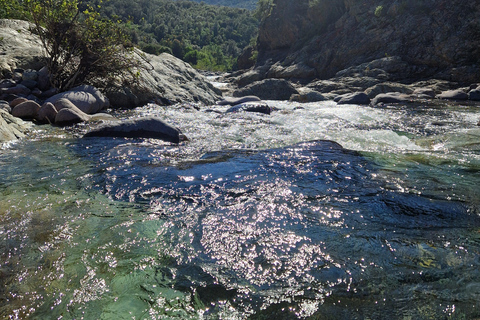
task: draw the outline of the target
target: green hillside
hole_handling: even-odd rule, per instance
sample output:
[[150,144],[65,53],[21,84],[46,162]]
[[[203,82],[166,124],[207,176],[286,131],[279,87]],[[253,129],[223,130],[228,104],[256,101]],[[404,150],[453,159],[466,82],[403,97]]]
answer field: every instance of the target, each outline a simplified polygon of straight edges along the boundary
[[257,1],[255,0],[193,0],[191,1],[199,2],[203,2],[207,4],[221,6],[225,6],[238,8],[242,8],[246,9],[253,10],[256,8]]
[[168,52],[188,62],[197,68],[218,71],[231,70],[235,68],[236,59],[243,49],[256,37],[258,29],[258,21],[250,10],[221,6],[216,6],[184,0],[175,1],[167,0],[142,0],[133,2],[129,0],[110,0],[99,4],[102,13],[111,19],[119,19],[125,22],[125,26],[132,37],[133,43],[149,53],[158,54],[162,52]]

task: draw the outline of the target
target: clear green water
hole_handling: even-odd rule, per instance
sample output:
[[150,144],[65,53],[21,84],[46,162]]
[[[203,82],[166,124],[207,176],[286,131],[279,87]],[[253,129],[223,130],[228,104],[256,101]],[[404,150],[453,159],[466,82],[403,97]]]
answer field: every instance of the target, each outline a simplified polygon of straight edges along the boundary
[[182,106],[166,108],[150,105],[118,117],[130,117],[155,114],[180,127],[191,140],[177,147],[154,140],[79,139],[85,127],[66,130],[38,126],[28,139],[4,147],[0,152],[0,213],[1,217],[0,316],[6,319],[348,319],[451,319],[472,319],[480,316],[480,129],[476,126],[480,113],[477,106],[426,106],[377,109],[357,106],[338,107],[333,103],[299,105],[283,102],[270,102],[280,109],[269,116],[250,114],[219,114]]

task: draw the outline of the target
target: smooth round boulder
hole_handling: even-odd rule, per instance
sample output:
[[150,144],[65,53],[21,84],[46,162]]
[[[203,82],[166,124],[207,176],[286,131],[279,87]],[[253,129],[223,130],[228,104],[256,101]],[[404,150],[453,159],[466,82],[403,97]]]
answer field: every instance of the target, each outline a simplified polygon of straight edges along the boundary
[[306,103],[323,101],[328,100],[324,95],[317,91],[313,90],[301,90],[298,94],[294,94],[290,97],[289,101],[294,102]]
[[58,125],[62,126],[74,124],[76,123],[85,122],[90,120],[90,116],[79,109],[77,108],[65,108],[60,110],[59,110],[55,118],[55,124]]
[[390,93],[380,94],[375,97],[371,102],[371,105],[377,105],[381,103],[403,103],[410,102],[410,97],[409,95],[396,92],[392,92]]
[[348,104],[362,105],[366,105],[370,104],[371,101],[367,94],[363,92],[356,92],[354,93],[348,94],[341,96],[339,100],[338,98],[337,104],[341,105]]
[[36,118],[41,107],[39,104],[34,101],[30,100],[29,100],[16,105],[12,110],[12,115],[19,118],[29,120],[34,119]]
[[414,90],[413,95],[415,95],[422,98],[424,97],[435,98],[435,92],[433,89],[429,88],[418,88]]
[[255,82],[243,88],[238,89],[233,92],[233,97],[256,96],[263,100],[289,100],[293,94],[298,94],[299,92],[295,89],[291,83],[284,79],[266,79],[261,81]]
[[25,102],[29,100],[23,97],[19,97],[17,98],[16,98],[10,102],[10,107],[13,108],[19,104]]
[[468,99],[468,94],[461,90],[462,89],[458,89],[456,90],[450,90],[442,92],[441,94],[437,96],[437,98],[445,100],[456,100],[463,101]]
[[179,144],[179,142],[188,140],[178,128],[174,127],[155,117],[146,117],[142,118],[106,123],[105,123],[85,134],[84,137],[111,137],[134,138],[151,138]]
[[[71,101],[66,98],[61,98],[57,100],[53,103],[53,104],[58,112],[59,111],[63,109],[78,109]],[[51,102],[47,100],[45,103],[51,103]]]
[[45,102],[51,102],[55,104],[57,100],[64,98],[67,99],[83,112],[89,114],[95,113],[99,111],[103,106],[102,102],[97,100],[93,94],[87,92],[81,91],[70,91],[66,92],[63,92],[55,95],[46,100]]
[[39,122],[52,124],[55,123],[56,116],[58,112],[54,105],[52,103],[48,102],[43,104],[38,112],[37,119]]

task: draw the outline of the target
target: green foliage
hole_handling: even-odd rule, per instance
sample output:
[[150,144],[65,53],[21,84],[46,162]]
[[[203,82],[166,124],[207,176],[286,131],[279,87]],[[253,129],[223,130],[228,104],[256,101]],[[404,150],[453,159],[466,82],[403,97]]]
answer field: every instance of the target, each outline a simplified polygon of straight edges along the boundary
[[381,6],[377,6],[374,13],[376,17],[380,17],[382,15],[384,7],[380,5]]
[[271,14],[272,11],[275,5],[273,0],[258,0],[257,7],[254,13],[255,16],[258,20],[262,21]]
[[0,18],[20,19],[20,18],[24,17],[24,10],[20,2],[16,0],[0,0]]
[[255,0],[193,0],[191,1],[199,2],[203,2],[207,4],[221,6],[225,6],[238,8],[242,8],[246,9],[253,10],[256,8],[257,1]]
[[24,4],[30,19],[34,24],[33,31],[38,34],[47,53],[47,64],[51,77],[52,85],[61,90],[66,90],[80,84],[89,83],[97,85],[113,82],[118,80],[131,81],[135,80],[138,69],[141,65],[139,60],[133,57],[133,48],[129,43],[128,38],[118,25],[110,20],[103,19],[93,6],[89,5],[80,6],[79,0],[25,0]]
[[[251,38],[256,36],[258,28],[258,21],[249,10],[227,7],[222,7],[182,0],[175,1],[167,0],[141,0],[137,1],[125,0],[110,0],[102,4],[101,13],[112,19],[119,19],[124,22],[125,29],[131,37],[134,44],[149,53],[157,54],[165,51],[168,47],[175,56],[188,62],[197,61],[194,66],[202,69],[213,70],[220,68],[219,61],[225,61],[221,69],[230,70],[235,64],[235,59],[248,44]],[[222,59],[217,53],[217,46],[223,55]]]

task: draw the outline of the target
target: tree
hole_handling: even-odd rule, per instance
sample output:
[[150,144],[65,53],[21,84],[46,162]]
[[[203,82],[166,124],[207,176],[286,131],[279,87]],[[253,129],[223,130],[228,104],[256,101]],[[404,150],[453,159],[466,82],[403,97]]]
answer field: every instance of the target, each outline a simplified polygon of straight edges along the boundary
[[78,0],[25,0],[26,11],[34,25],[33,31],[38,34],[47,53],[48,67],[51,77],[52,85],[62,91],[84,83],[89,83],[99,86],[119,80],[126,81],[134,81],[138,71],[142,67],[142,63],[134,54],[134,48],[129,42],[127,37],[118,24],[106,19],[101,18],[100,14],[90,6],[80,9]]

